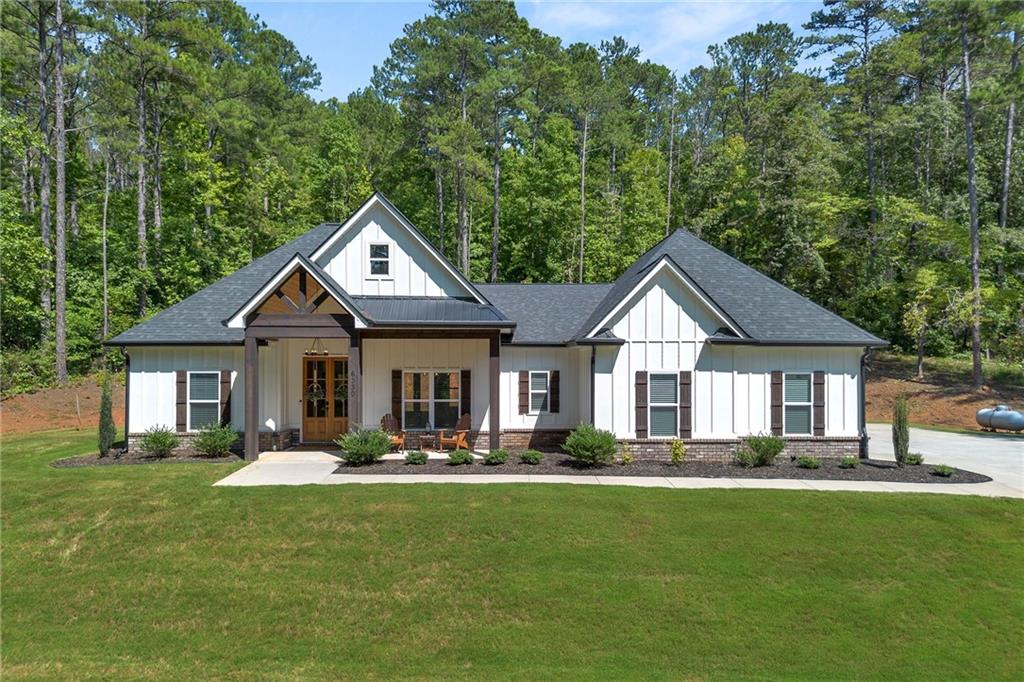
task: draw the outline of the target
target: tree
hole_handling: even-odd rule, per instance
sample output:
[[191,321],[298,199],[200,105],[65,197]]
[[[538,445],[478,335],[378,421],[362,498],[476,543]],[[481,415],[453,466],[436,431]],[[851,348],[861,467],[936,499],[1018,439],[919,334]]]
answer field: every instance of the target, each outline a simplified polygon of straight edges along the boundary
[[112,447],[116,437],[116,428],[113,417],[110,378],[109,373],[104,371],[103,375],[99,415],[98,447],[101,458],[106,456]]

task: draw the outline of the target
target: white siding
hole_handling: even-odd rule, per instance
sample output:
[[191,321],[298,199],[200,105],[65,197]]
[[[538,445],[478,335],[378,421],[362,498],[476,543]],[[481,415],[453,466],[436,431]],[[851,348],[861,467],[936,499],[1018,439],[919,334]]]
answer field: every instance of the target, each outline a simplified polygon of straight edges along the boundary
[[[500,401],[501,429],[522,429],[571,428],[583,421],[589,421],[590,398],[589,389],[590,348],[580,348],[505,346],[501,349]],[[519,414],[519,371],[559,371],[559,413]]]
[[[472,294],[445,267],[443,263],[410,233],[385,209],[377,205],[370,208],[317,261],[349,295],[423,296],[464,297]],[[369,271],[369,246],[373,243],[386,243],[391,245],[391,277],[381,279],[371,277]]]

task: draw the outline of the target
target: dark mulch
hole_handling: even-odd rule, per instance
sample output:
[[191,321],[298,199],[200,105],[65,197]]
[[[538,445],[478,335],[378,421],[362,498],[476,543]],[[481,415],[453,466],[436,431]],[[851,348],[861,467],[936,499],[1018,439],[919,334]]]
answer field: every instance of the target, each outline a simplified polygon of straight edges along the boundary
[[96,454],[62,459],[51,462],[51,466],[59,468],[70,468],[95,466],[128,465],[167,463],[192,463],[196,462],[209,463],[227,463],[243,461],[240,457],[234,454],[224,457],[190,456],[186,455],[161,458],[149,456],[123,454],[118,456],[111,454],[106,457],[100,457]]
[[855,469],[841,469],[836,461],[823,460],[820,469],[805,469],[797,467],[795,462],[779,460],[774,466],[747,469],[735,463],[688,462],[675,466],[668,462],[639,460],[630,465],[614,464],[595,467],[582,466],[562,453],[548,453],[539,465],[522,464],[514,455],[503,465],[486,465],[478,460],[472,464],[457,466],[448,464],[446,460],[429,460],[425,465],[409,465],[402,461],[381,461],[361,466],[340,465],[334,473],[390,475],[399,474],[515,474],[554,475],[592,474],[608,476],[639,476],[766,479],[773,478],[921,483],[978,483],[990,481],[989,477],[973,472],[957,469],[947,478],[931,474],[933,463],[899,468],[892,462],[873,460],[861,460]]

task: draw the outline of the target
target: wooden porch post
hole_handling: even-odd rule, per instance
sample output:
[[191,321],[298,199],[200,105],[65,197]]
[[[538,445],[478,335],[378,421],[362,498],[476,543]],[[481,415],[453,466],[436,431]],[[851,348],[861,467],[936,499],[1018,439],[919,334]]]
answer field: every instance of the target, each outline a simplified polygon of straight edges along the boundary
[[348,372],[349,383],[348,388],[349,393],[348,400],[349,426],[350,430],[354,427],[362,428],[363,424],[361,399],[362,395],[362,385],[361,381],[362,371],[361,346],[361,336],[359,330],[350,330],[349,349]]
[[245,411],[244,450],[245,460],[256,460],[259,454],[258,415],[258,345],[257,337],[246,335],[244,342],[244,358],[245,388],[244,403]]
[[494,450],[500,448],[500,334],[496,332],[490,339],[489,352],[489,449]]

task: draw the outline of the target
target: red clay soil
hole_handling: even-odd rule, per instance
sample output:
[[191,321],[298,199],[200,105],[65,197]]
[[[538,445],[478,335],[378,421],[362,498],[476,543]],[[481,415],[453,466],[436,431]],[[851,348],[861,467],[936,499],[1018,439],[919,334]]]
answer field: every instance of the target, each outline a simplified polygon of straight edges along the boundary
[[924,380],[916,379],[911,363],[894,359],[871,358],[867,375],[866,417],[868,421],[891,422],[894,403],[901,394],[906,395],[910,410],[910,420],[912,424],[939,426],[972,430],[982,430],[975,421],[976,411],[999,404],[1008,404],[1014,409],[1024,408],[1024,386],[986,386],[976,392],[970,385],[967,377],[938,372],[927,372]]
[[[37,431],[57,429],[79,428],[95,430],[98,426],[101,388],[91,377],[66,388],[43,389],[37,392],[9,397],[0,402],[0,431],[5,435],[22,434]],[[113,418],[119,427],[124,424],[124,384],[112,383]]]

